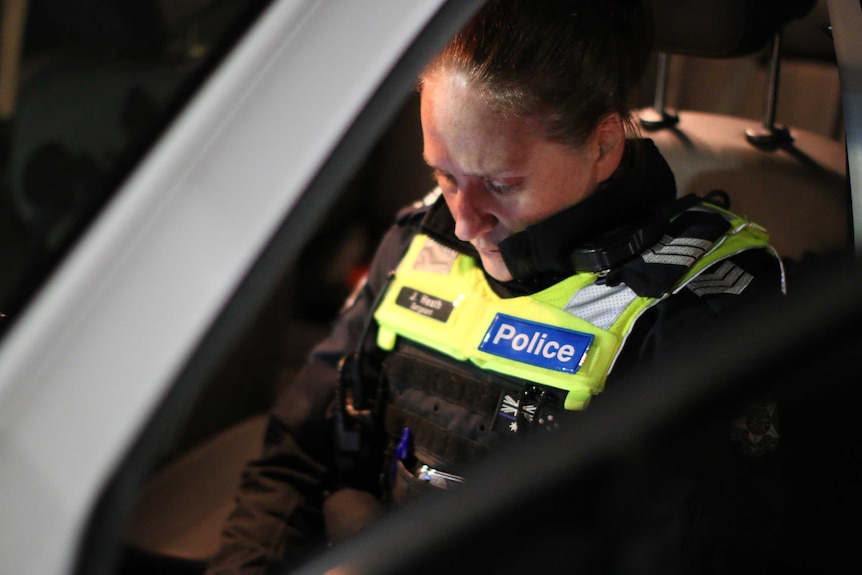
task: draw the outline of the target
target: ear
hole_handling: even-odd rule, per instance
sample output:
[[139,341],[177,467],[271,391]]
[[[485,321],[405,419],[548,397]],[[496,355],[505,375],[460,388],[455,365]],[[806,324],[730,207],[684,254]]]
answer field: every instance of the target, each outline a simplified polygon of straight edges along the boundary
[[612,113],[604,117],[596,127],[591,137],[592,142],[597,152],[596,171],[599,183],[606,180],[615,172],[621,161],[625,146],[626,134],[622,119],[618,113]]

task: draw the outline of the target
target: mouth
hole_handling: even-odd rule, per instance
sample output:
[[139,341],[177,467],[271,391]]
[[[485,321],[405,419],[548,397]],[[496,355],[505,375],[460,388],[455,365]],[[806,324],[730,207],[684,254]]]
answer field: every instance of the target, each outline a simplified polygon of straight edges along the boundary
[[482,239],[477,239],[473,244],[474,248],[481,253],[492,254],[499,254],[499,249],[497,245],[486,240]]
[[477,251],[481,257],[486,258],[497,258],[501,257],[499,249],[483,249],[477,248]]

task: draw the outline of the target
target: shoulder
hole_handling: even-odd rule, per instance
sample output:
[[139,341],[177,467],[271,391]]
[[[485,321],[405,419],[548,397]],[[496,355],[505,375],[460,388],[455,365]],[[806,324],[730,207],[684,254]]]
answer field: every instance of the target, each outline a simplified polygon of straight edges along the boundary
[[712,264],[685,285],[682,291],[691,294],[718,313],[728,309],[742,307],[783,295],[785,291],[785,275],[782,261],[769,247],[746,250]]
[[441,192],[439,188],[436,188],[419,200],[399,210],[396,214],[392,225],[385,235],[378,250],[384,252],[388,261],[395,262],[400,261],[413,237],[419,232],[420,228],[440,196]]
[[782,261],[769,246],[745,250],[711,264],[656,306],[659,328],[666,329],[671,325],[673,330],[689,331],[684,326],[691,326],[697,331],[722,323],[733,321],[747,311],[759,308],[785,295],[785,275]]
[[397,266],[406,252],[412,240],[419,231],[422,224],[440,194],[439,188],[437,188],[421,199],[401,209],[396,213],[392,224],[383,236],[377,247],[369,269],[368,280],[372,289],[378,289],[386,283],[386,278]]
[[[727,228],[722,234],[722,238],[712,245],[716,252],[723,255],[702,270],[683,287],[682,292],[691,294],[711,312],[718,315],[745,308],[783,295],[786,291],[786,277],[783,261],[769,242],[768,232],[762,227],[729,211],[724,207],[703,203],[694,209],[713,218],[720,218],[726,222]],[[696,223],[695,227],[703,225]]]
[[784,271],[782,261],[769,249],[761,248],[744,251],[714,263],[705,269],[691,281],[658,303],[639,319],[628,339],[618,364],[621,372],[632,365],[666,356],[680,345],[686,345],[723,326],[732,325],[733,322],[783,296],[784,292]]

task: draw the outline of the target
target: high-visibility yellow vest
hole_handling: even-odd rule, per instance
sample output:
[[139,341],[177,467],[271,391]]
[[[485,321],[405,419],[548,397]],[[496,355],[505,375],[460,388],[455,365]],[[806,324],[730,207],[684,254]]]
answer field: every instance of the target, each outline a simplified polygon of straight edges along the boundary
[[[639,317],[649,308],[694,281],[710,266],[744,250],[768,247],[768,236],[763,228],[716,208],[730,221],[730,228],[715,242],[682,242],[690,264],[672,290],[658,297],[638,296],[625,285],[608,286],[598,281],[600,273],[577,273],[543,290],[528,296],[502,298],[494,293],[474,258],[446,247],[425,235],[417,235],[400,263],[374,316],[379,326],[377,344],[383,350],[394,350],[398,336],[415,341],[455,360],[473,363],[480,368],[564,390],[566,394],[564,408],[571,410],[584,409],[593,395],[601,392],[628,335]],[[664,258],[680,258],[680,245],[678,241],[673,249],[654,248],[639,256],[660,261]]]

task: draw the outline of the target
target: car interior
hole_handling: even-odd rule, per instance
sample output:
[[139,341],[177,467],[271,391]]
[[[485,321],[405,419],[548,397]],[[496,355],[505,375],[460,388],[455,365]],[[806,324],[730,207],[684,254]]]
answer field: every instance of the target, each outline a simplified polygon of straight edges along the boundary
[[[791,292],[797,277],[803,286],[810,272],[853,258],[853,226],[840,86],[826,0],[710,0],[705,2],[653,0],[657,48],[633,108],[644,137],[652,138],[675,171],[679,196],[695,193],[764,225],[783,260]],[[84,225],[99,208],[124,168],[170,119],[194,87],[266,3],[201,0],[132,3],[123,8],[95,0],[87,1],[89,18],[78,18],[49,0],[4,2],[0,76],[0,156],[3,162],[0,234],[0,266],[32,270],[25,275],[2,273],[0,333]],[[423,196],[432,185],[422,157],[417,94],[411,94],[292,266],[279,273],[281,280],[189,408],[176,415],[177,426],[163,442],[122,529],[116,575],[200,573],[216,548],[219,530],[231,508],[242,465],[259,451],[268,407],[289,382],[361,276],[375,246],[397,209]],[[840,373],[827,372],[833,385],[797,400],[786,419],[790,445],[784,463],[797,506],[781,542],[781,562],[790,573],[841,572],[851,539],[835,532],[834,524],[859,508],[860,454],[860,432],[852,428],[850,407],[858,396],[840,367],[859,347],[853,340],[832,355],[822,354]],[[595,556],[584,525],[571,525],[551,536],[552,519],[530,536],[524,510],[543,488],[561,490],[569,482],[612,499],[606,479],[623,464],[596,467],[590,454],[603,446],[597,442],[570,453],[571,474],[543,483],[514,472],[509,480],[522,486],[493,489],[458,530],[450,522],[428,527],[426,546],[408,545],[387,557],[372,553],[397,529],[419,529],[404,516],[308,569],[310,573],[357,560],[371,572],[479,572],[464,558],[468,543],[476,556],[500,552],[479,542],[475,533],[490,530],[494,497],[523,502],[507,506],[505,519],[530,553],[512,553],[493,572],[578,565],[591,570]],[[658,438],[686,401],[704,402],[741,387],[709,379],[701,395],[661,403],[658,386],[654,405],[665,405],[667,421],[641,424]],[[82,34],[100,50],[119,41],[125,58],[114,58],[108,66],[91,58],[55,57],[52,53]],[[626,427],[618,418],[635,408],[615,395],[608,411],[585,415],[584,424]],[[748,370],[746,380],[786,377],[797,396],[806,379],[824,375],[802,363],[797,374]],[[99,128],[86,149],[67,144],[61,133],[78,134],[89,126]],[[746,340],[730,343],[724,354],[756,350],[777,355],[780,350]],[[435,513],[454,517],[463,499],[439,499]],[[92,108],[75,102],[94,89],[102,90],[103,104]],[[73,191],[58,199],[48,175],[73,184]],[[17,38],[6,31],[27,16],[27,36]],[[73,120],[66,118],[57,97],[77,111]],[[806,329],[802,321],[787,319],[787,332]],[[663,376],[683,382],[692,376],[677,370]],[[524,458],[549,456],[547,446]],[[770,309],[778,325],[788,317]],[[22,63],[11,71],[8,56]],[[850,321],[859,304],[840,319]],[[92,44],[76,53],[92,54]],[[786,351],[796,344],[782,339]],[[583,550],[583,560],[570,559]]]
[[[675,171],[680,195],[693,193],[713,199],[767,227],[777,251],[785,257],[789,274],[808,261],[853,251],[837,71],[831,46],[825,2],[773,3],[767,16],[755,2],[713,2],[706,10],[702,4],[655,1],[657,45],[655,64],[643,86],[638,115],[644,136],[653,138]],[[353,182],[360,194],[348,190],[297,265],[305,270],[325,262],[314,274],[318,281],[296,286],[289,274],[284,288],[273,301],[275,313],[264,312],[245,349],[256,349],[252,357],[240,350],[192,412],[185,433],[192,436],[207,427],[224,428],[165,465],[149,482],[127,536],[135,559],[141,561],[141,552],[202,562],[215,551],[220,521],[229,511],[241,463],[254,456],[266,421],[263,409],[296,370],[305,355],[272,348],[282,334],[306,333],[309,346],[325,333],[328,322],[359,273],[374,244],[395,210],[420,196],[430,186],[421,157],[417,99],[412,96]],[[264,362],[260,348],[271,349],[274,370],[261,377],[260,400],[251,405],[248,385],[256,366],[247,362]],[[249,412],[227,414],[218,422],[219,405],[249,402]],[[284,307],[287,300],[306,302],[314,312],[301,315]],[[372,201],[359,206],[350,200],[361,196]],[[361,223],[351,215],[362,209]]]

